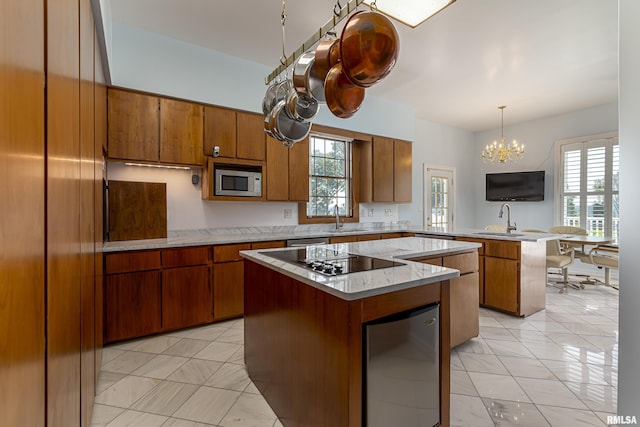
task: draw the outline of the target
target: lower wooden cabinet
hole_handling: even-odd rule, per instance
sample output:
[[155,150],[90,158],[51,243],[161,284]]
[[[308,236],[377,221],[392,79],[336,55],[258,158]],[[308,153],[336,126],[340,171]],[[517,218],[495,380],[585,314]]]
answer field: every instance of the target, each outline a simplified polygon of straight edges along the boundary
[[229,262],[214,264],[213,281],[214,285],[213,302],[213,308],[215,320],[241,316],[244,309],[244,261]]
[[213,321],[213,297],[210,278],[211,267],[204,265],[191,267],[173,268],[162,271],[162,329],[174,329],[206,323]]
[[514,313],[518,313],[518,294],[520,278],[518,260],[507,259],[485,256],[484,261],[485,286],[484,293],[484,305]]
[[105,308],[105,342],[111,342],[155,333],[161,330],[161,301],[160,297],[161,275],[159,270],[135,272],[109,275],[105,276],[105,290],[104,294]]

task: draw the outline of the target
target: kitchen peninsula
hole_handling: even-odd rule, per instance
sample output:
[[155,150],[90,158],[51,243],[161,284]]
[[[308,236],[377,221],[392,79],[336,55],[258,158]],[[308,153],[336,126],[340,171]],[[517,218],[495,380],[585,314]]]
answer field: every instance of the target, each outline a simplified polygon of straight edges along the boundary
[[[427,306],[439,306],[437,337],[432,356],[437,367],[435,398],[424,402],[424,411],[433,410],[441,426],[449,426],[449,364],[450,330],[451,282],[461,275],[456,269],[405,260],[438,257],[453,257],[472,253],[477,257],[477,243],[417,238],[401,238],[356,243],[334,244],[296,248],[241,251],[245,260],[245,362],[251,378],[278,416],[284,426],[303,425],[323,427],[329,425],[359,427],[365,424],[367,416],[366,325],[388,316]],[[298,254],[303,249],[306,255],[328,259],[356,258],[374,269],[345,274],[325,274],[285,253]],[[405,389],[406,396],[414,393]]]

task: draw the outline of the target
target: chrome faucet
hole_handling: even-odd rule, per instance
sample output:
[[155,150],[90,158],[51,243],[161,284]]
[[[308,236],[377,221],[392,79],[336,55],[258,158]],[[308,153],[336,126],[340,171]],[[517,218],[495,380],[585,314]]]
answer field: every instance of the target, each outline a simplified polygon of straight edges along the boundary
[[503,203],[500,208],[499,215],[498,213],[498,218],[502,218],[503,216],[503,210],[505,206],[507,209],[507,223],[506,232],[509,233],[517,229],[517,225],[514,221],[513,227],[511,224],[510,215],[510,205],[507,203]]
[[339,230],[341,227],[342,229],[343,224],[340,223],[339,211],[339,207],[337,203],[334,210],[336,221],[336,230]]

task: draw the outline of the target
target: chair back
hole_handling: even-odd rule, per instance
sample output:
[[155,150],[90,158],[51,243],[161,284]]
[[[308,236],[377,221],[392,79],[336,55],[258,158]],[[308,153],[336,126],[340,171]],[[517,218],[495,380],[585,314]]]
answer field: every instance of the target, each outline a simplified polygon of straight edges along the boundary
[[581,235],[585,236],[589,234],[586,229],[580,227],[570,226],[554,226],[549,229],[549,232],[555,234],[564,234]]
[[547,240],[546,243],[546,254],[547,256],[560,255],[566,255],[562,250],[561,248],[560,241],[556,239],[557,240]]
[[506,226],[498,224],[490,224],[492,225],[487,225],[484,230],[501,231],[505,231],[506,233]]

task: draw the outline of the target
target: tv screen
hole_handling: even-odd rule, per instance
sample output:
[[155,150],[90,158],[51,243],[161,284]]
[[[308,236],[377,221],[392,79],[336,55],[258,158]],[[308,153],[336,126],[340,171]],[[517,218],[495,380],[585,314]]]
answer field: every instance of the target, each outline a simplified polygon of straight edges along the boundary
[[545,171],[529,171],[527,172],[501,173],[496,173],[486,174],[486,201],[544,201],[544,186]]

